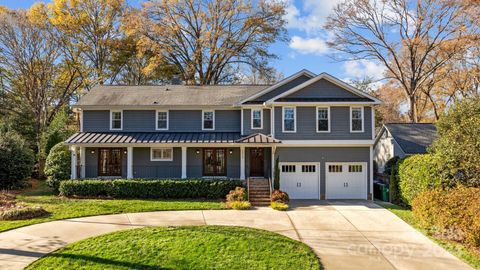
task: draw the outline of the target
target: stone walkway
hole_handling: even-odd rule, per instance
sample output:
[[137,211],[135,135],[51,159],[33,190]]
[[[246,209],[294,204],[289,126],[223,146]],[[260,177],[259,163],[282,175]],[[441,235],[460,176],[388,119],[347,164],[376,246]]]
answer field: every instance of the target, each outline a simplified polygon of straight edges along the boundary
[[315,251],[325,269],[473,269],[418,232],[389,211],[371,202],[365,201],[296,201],[291,204],[292,210],[285,212],[276,211],[269,208],[260,208],[248,211],[220,210],[192,211],[174,211],[139,213],[98,216],[63,220],[33,225],[5,232],[0,234],[0,269],[22,269],[33,261],[46,254],[73,242],[114,231],[149,226],[214,225],[244,226],[272,231],[306,243]]

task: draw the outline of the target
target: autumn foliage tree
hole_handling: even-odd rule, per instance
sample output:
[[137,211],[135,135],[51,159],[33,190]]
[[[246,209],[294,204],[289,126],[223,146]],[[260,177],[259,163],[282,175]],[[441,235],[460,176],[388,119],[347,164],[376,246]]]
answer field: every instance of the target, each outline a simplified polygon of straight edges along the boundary
[[268,46],[276,41],[285,39],[285,7],[283,2],[262,0],[257,1],[245,0],[159,0],[144,2],[142,10],[131,10],[124,22],[127,35],[139,36],[138,43],[140,51],[145,50],[152,50],[156,56],[150,59],[150,68],[155,68],[158,63],[167,62],[175,65],[185,82],[191,84],[215,84],[228,81],[237,70],[237,66],[249,66],[260,71],[267,70],[269,60],[276,57],[268,51]]

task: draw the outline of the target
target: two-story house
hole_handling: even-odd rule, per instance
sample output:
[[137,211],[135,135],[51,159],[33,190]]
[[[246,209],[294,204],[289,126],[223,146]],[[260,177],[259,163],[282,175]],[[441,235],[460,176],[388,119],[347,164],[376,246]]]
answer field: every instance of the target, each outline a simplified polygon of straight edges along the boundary
[[255,177],[273,178],[275,162],[279,158],[280,187],[295,199],[371,199],[373,165],[372,160],[374,137],[374,105],[379,104],[379,100],[362,92],[326,73],[316,75],[305,69],[273,85],[230,85],[196,86],[175,85],[161,86],[96,86],[73,107],[80,115],[80,131],[66,140],[72,151],[72,178],[203,178],[222,177],[246,179]]

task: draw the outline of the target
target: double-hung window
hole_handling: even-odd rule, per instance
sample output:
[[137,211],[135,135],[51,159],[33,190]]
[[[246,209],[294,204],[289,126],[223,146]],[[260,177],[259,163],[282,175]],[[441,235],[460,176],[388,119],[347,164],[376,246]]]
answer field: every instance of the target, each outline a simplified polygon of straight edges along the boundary
[[364,122],[363,117],[364,119],[364,114],[363,107],[351,107],[350,110],[350,131],[353,132],[363,132],[364,130]]
[[173,161],[173,148],[151,148],[151,161]]
[[168,118],[169,114],[168,111],[157,111],[156,114],[156,129],[159,130],[168,130],[169,126],[169,122]]
[[110,129],[113,130],[122,130],[123,122],[122,117],[123,119],[123,115],[122,111],[110,111]]
[[251,112],[251,129],[262,129],[263,127],[263,120],[262,122],[263,114],[263,110],[261,109],[252,109]]
[[330,120],[329,122],[330,115],[330,111],[329,107],[317,107],[317,132],[330,132]]
[[202,111],[202,129],[205,130],[214,130],[215,126],[214,124],[215,120],[215,112],[213,111]]
[[294,107],[283,107],[283,122],[282,120],[283,128],[282,132],[296,132],[296,108]]

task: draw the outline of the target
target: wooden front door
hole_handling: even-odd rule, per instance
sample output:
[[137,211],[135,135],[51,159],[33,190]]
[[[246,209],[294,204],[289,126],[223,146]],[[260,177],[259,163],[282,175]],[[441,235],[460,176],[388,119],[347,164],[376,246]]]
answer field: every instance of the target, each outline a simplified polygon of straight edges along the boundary
[[98,169],[98,176],[122,176],[122,149],[118,148],[99,148]]
[[220,148],[207,148],[203,150],[203,176],[226,176],[226,149]]
[[264,176],[264,148],[251,148],[250,151],[250,176]]

